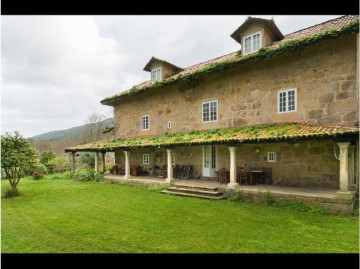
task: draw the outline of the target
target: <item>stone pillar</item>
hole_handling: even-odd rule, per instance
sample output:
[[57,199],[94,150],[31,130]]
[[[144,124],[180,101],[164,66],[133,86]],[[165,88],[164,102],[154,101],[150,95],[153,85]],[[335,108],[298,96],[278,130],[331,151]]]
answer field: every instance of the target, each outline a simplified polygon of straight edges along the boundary
[[172,150],[170,149],[166,149],[167,155],[167,177],[165,181],[166,183],[170,183],[174,181],[173,176],[172,158]]
[[356,189],[360,188],[359,187],[359,142],[357,139],[356,143],[355,152],[355,163],[354,161],[355,167],[355,181]]
[[338,143],[337,143],[340,149],[340,156],[339,154],[340,162],[340,192],[348,192],[349,175],[348,170],[348,151],[350,143],[348,142],[340,142]]
[[105,174],[106,170],[106,166],[105,159],[106,152],[102,152],[102,170]]
[[71,173],[74,174],[75,172],[75,152],[70,152],[71,169]]
[[234,189],[239,187],[239,185],[236,181],[236,147],[228,147],[230,152],[230,183],[227,184],[227,187],[230,189]]
[[354,179],[355,177],[355,145],[350,145],[349,148],[349,152],[348,169],[349,178],[348,185],[348,190],[351,191],[355,191],[356,187]]
[[99,152],[95,152],[95,173],[99,173]]
[[129,151],[124,151],[125,157],[125,172],[124,179],[128,179],[131,178],[130,171],[129,155]]

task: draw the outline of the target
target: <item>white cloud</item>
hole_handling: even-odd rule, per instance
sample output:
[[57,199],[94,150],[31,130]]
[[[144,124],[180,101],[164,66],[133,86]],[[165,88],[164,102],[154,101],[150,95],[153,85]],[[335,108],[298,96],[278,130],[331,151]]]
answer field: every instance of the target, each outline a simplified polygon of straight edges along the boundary
[[[245,20],[246,16],[2,16],[2,40],[2,132],[18,130],[24,135],[28,137],[48,131],[69,128],[83,123],[86,116],[93,112],[109,111],[108,107],[103,106],[98,102],[102,99],[150,78],[149,74],[141,70],[152,56],[162,58],[178,66],[185,67],[238,50],[239,46],[229,35]],[[338,16],[275,16],[275,21],[282,32],[286,34]],[[270,18],[273,16],[260,16],[264,18]]]

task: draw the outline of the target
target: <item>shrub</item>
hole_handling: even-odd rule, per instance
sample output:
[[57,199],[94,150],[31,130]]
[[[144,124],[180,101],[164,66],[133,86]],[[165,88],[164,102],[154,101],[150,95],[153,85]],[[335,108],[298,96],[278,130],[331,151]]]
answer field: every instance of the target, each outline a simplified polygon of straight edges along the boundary
[[47,164],[48,172],[52,174],[53,173],[61,173],[67,171],[69,171],[71,166],[70,162],[68,158],[60,157],[55,157],[54,159],[50,160]]
[[69,171],[67,171],[63,173],[57,173],[50,175],[47,176],[47,179],[53,180],[56,179],[70,179],[71,177],[71,175]]
[[97,173],[92,169],[78,169],[72,176],[72,177],[74,180],[87,182],[88,181],[97,181],[95,182],[103,181],[103,174]]
[[93,153],[80,153],[79,156],[79,164],[82,165],[86,164],[87,165],[90,167],[94,167],[95,165],[95,154]]
[[243,196],[243,192],[241,190],[237,189],[228,197],[228,200],[236,202],[238,202],[242,201]]
[[41,178],[47,174],[47,167],[43,164],[39,163],[34,170],[32,175],[33,177],[33,179],[37,180]]
[[56,156],[57,155],[53,152],[49,150],[47,151],[45,151],[40,154],[40,158],[39,162],[42,164],[47,165],[49,161],[53,160]]
[[106,171],[110,171],[113,167],[113,165],[111,164],[106,164],[105,167]]
[[17,196],[16,194],[15,196],[11,189],[7,189],[4,194],[4,198],[9,198]]
[[276,206],[276,201],[275,199],[272,195],[270,191],[267,191],[264,195],[265,199],[265,203],[270,206]]

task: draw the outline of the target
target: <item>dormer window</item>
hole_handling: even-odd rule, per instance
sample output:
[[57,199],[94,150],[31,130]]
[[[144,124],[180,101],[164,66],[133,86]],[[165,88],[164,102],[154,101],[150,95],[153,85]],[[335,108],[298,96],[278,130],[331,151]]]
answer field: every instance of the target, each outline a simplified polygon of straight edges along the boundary
[[150,72],[151,76],[151,82],[153,83],[161,80],[170,77],[176,73],[181,71],[183,69],[172,64],[166,61],[153,57],[150,60],[143,69],[145,71]]
[[161,68],[155,68],[157,69],[153,69],[151,72],[151,81],[153,82],[162,80],[161,79]]
[[244,55],[247,54],[258,51],[261,47],[261,32],[257,32],[257,33],[247,36],[246,35],[243,39],[245,40],[243,41],[244,47]]
[[244,23],[236,30],[231,34],[232,38],[241,45],[241,54],[244,55],[259,51],[261,48],[271,46],[275,42],[283,39],[284,37],[281,32],[276,25],[273,19],[269,20],[260,18],[248,17]]

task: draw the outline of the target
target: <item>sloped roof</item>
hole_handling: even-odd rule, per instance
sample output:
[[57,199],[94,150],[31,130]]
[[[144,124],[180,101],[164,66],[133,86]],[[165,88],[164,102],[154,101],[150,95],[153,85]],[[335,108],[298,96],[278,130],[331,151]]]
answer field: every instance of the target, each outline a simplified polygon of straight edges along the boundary
[[164,60],[158,58],[152,57],[143,69],[145,71],[146,71],[150,72],[151,70],[150,68],[153,63],[156,62],[160,62],[169,66],[176,71],[181,70],[183,70],[183,68],[181,68]]
[[[257,52],[243,56],[240,56],[238,52],[235,52],[187,67],[180,72],[163,80],[153,83],[149,80],[138,84],[129,89],[106,98],[101,101],[102,104],[112,105],[112,102],[124,97],[135,95],[148,90],[153,90],[183,81],[188,81],[190,76],[193,76],[196,80],[201,74],[199,73],[207,74],[221,71],[237,64],[260,60],[266,58],[270,58],[261,49]],[[321,40],[329,38],[336,38],[342,34],[353,33],[359,31],[359,15],[347,15],[332,20],[321,23],[287,35],[281,40],[272,44],[270,47],[266,47],[268,53],[273,57],[284,52],[292,50],[304,45],[307,45],[318,42]],[[219,64],[223,64],[222,68],[213,68],[215,64]],[[287,49],[283,49],[286,45]]]
[[279,123],[275,124],[270,124],[246,126],[231,128],[214,129],[202,131],[193,131],[182,133],[165,133],[161,135],[129,138],[119,138],[108,141],[101,141],[79,146],[65,148],[65,152],[78,151],[98,151],[105,150],[109,151],[118,148],[139,148],[146,147],[196,145],[230,143],[247,143],[274,142],[292,140],[309,139],[320,138],[343,137],[351,135],[357,135],[359,132],[359,128],[351,127],[313,125],[301,123]]
[[274,34],[278,41],[279,40],[285,37],[284,36],[276,25],[274,21],[275,20],[271,20],[260,18],[248,17],[246,21],[236,30],[231,34],[231,37],[236,41],[241,44],[241,38],[240,34],[247,29],[247,27],[251,24],[255,23],[263,25]]

